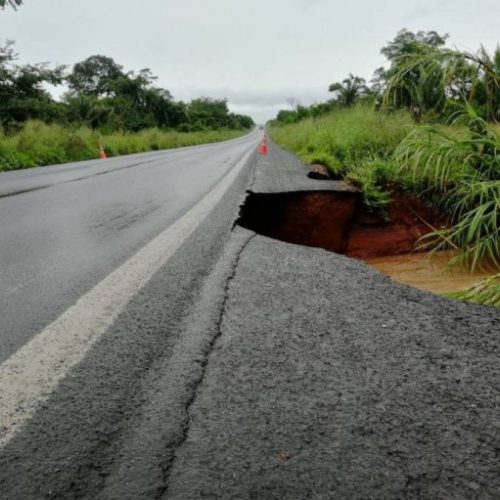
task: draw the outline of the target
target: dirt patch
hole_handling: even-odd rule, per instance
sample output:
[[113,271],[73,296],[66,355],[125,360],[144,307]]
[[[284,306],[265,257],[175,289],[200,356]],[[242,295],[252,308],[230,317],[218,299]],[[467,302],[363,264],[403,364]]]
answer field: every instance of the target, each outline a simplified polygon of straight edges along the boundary
[[440,216],[428,205],[414,196],[400,191],[394,191],[391,196],[393,201],[389,207],[387,219],[381,216],[368,213],[361,208],[354,220],[349,235],[349,241],[346,253],[348,256],[362,260],[381,256],[398,255],[416,251],[418,239],[432,231],[431,227],[442,227],[446,221]]
[[315,164],[310,166],[310,172],[308,173],[308,177],[313,179],[322,180],[330,180],[333,178],[332,177],[329,170],[326,166],[319,164]]
[[260,234],[291,243],[322,248],[363,260],[378,257],[404,254],[415,250],[420,237],[430,232],[430,226],[436,227],[442,225],[442,220],[424,203],[416,198],[400,192],[393,193],[393,200],[387,218],[367,212],[360,203],[360,197],[358,193],[336,191],[319,191],[270,194],[258,194],[250,193],[240,215],[239,224]]

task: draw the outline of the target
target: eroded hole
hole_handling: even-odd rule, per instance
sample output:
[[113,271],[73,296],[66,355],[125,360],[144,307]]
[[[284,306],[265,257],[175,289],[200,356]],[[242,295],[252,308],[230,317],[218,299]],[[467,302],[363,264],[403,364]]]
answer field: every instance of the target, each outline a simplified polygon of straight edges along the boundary
[[291,243],[323,248],[338,253],[364,260],[376,257],[404,254],[415,250],[419,238],[430,231],[430,226],[441,223],[431,209],[417,199],[395,194],[387,218],[369,212],[361,206],[359,193],[337,191],[321,191],[319,192],[300,192],[269,194],[249,194],[240,214],[239,224],[260,234]]
[[439,293],[462,290],[484,278],[484,273],[470,273],[465,270],[448,271],[447,264],[451,257],[450,252],[439,252],[430,256],[424,253],[417,253],[418,240],[434,228],[443,226],[445,221],[423,202],[404,193],[393,193],[387,219],[369,212],[361,206],[359,193],[326,191],[322,192],[301,192],[270,194],[249,193],[246,202],[242,208],[238,224],[265,236],[292,243],[321,248],[362,260],[398,282],[405,283],[427,291]]
[[319,247],[338,253],[344,253],[347,248],[349,228],[358,203],[358,195],[351,193],[321,192],[295,192],[291,193],[265,194],[249,194],[240,214],[239,224],[260,234],[291,243]]

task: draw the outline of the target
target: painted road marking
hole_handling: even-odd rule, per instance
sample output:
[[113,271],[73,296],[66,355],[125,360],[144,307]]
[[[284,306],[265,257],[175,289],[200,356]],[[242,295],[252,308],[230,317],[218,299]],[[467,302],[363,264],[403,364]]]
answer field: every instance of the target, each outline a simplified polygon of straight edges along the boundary
[[253,146],[224,178],[196,205],[167,229],[159,235],[87,293],[57,319],[0,365],[0,447],[5,445],[34,413],[41,403],[46,400],[72,367],[82,360],[89,349],[112,324],[133,297],[172,256],[203,221],[221,199],[247,163],[253,151]]

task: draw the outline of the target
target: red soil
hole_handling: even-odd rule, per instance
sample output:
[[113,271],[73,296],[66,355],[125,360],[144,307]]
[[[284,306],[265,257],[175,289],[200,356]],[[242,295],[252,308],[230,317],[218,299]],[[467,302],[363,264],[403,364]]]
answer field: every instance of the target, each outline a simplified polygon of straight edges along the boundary
[[351,257],[365,259],[382,256],[397,255],[410,252],[416,250],[418,239],[432,231],[431,227],[442,227],[443,219],[436,214],[429,206],[417,198],[406,193],[394,192],[392,196],[393,201],[390,206],[388,220],[365,213],[359,213],[354,219],[351,229],[346,254]]
[[359,196],[353,192],[298,192],[294,193],[249,195],[239,221],[241,225],[264,235],[288,242],[321,248],[361,259],[403,254],[415,250],[419,238],[431,231],[430,227],[442,226],[442,220],[423,202],[405,193],[393,192],[393,201],[390,206],[388,220],[369,213],[360,208]]

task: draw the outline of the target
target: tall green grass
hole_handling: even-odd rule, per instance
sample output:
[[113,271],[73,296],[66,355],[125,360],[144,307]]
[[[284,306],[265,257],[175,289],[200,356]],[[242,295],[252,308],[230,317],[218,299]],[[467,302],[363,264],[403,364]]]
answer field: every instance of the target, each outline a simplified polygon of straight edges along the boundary
[[338,109],[327,115],[317,118],[307,119],[294,124],[282,125],[276,125],[271,128],[272,137],[280,145],[294,152],[308,163],[321,162],[325,164],[333,170],[344,167],[349,168],[351,163],[366,159],[387,159],[402,140],[414,126],[410,115],[404,111],[387,114],[375,110],[372,105],[365,105],[361,104],[352,108]]
[[98,158],[99,144],[103,145],[108,156],[113,156],[210,143],[231,139],[243,135],[245,131],[234,131],[226,130],[195,132],[185,133],[155,129],[146,130],[136,133],[116,133],[109,135],[101,135],[85,127],[74,129],[66,128],[59,125],[50,125],[36,121],[27,122],[20,132],[14,135],[8,135],[0,134],[0,171],[4,171]]
[[428,196],[432,198],[438,209],[447,214],[451,224],[448,228],[434,232],[427,239],[430,246],[435,249],[443,249],[452,248],[458,251],[458,256],[451,262],[474,270],[482,268],[500,269],[500,136],[495,128],[476,116],[465,116],[468,126],[451,127],[447,130],[433,126],[422,126],[410,134],[397,148],[394,155],[394,161],[396,176],[420,196]]
[[336,110],[319,118],[312,118],[293,124],[271,126],[270,130],[273,140],[281,146],[295,153],[305,162],[310,164],[319,163],[326,165],[335,175],[346,178],[362,188],[365,203],[368,207],[377,208],[385,206],[390,200],[388,194],[383,187],[383,183],[389,180],[392,171],[390,159],[395,149],[414,127],[411,117],[407,112],[401,111],[388,114],[377,111],[371,105],[362,104],[349,108]]

